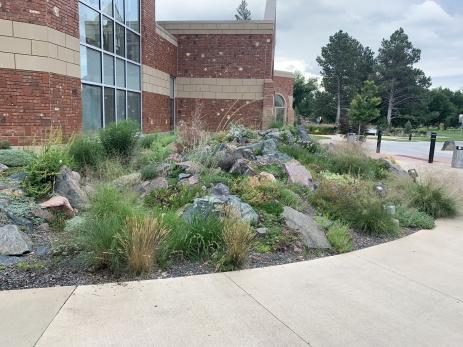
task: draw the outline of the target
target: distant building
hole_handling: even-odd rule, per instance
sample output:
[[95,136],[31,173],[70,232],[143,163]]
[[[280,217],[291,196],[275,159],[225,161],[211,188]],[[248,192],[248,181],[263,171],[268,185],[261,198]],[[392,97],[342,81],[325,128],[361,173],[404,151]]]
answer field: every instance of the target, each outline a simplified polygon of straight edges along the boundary
[[155,0],[38,0],[30,1],[4,0],[0,8],[0,140],[9,140],[15,146],[46,140],[51,129],[59,127],[66,137],[78,132],[102,128],[110,123],[126,119],[133,119],[140,122],[144,133],[173,130],[179,121],[189,121],[195,111],[199,112],[209,130],[217,130],[225,117],[230,122],[240,122],[256,128],[265,128],[275,121],[294,123],[294,112],[292,108],[293,78],[291,73],[274,71],[276,24],[276,0],[268,0],[265,19],[261,21],[217,21],[155,22]]

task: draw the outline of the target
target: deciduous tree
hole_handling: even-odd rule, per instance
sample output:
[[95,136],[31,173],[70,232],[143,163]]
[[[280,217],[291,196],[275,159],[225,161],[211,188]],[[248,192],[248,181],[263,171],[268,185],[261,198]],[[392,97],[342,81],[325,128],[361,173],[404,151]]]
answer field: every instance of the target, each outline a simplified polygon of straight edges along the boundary
[[349,119],[359,126],[359,135],[360,131],[364,126],[380,117],[380,111],[379,107],[381,104],[381,99],[378,95],[378,88],[374,82],[370,80],[366,80],[360,92],[353,99],[350,106],[349,113]]

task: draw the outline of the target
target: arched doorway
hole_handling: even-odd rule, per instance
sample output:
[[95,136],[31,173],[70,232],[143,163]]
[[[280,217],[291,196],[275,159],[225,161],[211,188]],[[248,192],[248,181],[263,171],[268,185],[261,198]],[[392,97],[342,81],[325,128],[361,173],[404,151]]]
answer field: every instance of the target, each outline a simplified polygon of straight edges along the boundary
[[287,109],[285,100],[283,96],[279,94],[275,94],[275,101],[274,105],[275,109],[275,122],[280,125],[284,125],[286,124],[287,114]]

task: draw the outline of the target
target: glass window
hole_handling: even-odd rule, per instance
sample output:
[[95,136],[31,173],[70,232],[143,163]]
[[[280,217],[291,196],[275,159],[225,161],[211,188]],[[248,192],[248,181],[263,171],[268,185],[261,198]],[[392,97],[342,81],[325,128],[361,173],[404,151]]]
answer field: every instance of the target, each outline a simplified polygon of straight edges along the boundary
[[125,31],[124,27],[118,24],[116,24],[116,54],[120,56],[125,57]]
[[96,130],[102,128],[102,98],[101,87],[82,84],[82,112],[83,128],[85,131]]
[[103,63],[104,69],[104,83],[108,85],[113,85],[115,84],[114,75],[115,70],[114,67],[114,57],[110,55],[105,54]]
[[116,62],[116,86],[119,87],[124,88],[126,87],[125,82],[125,61],[121,59],[117,59]]
[[85,2],[94,7],[98,9],[99,9],[99,0],[84,0]]
[[125,91],[120,90],[116,90],[116,112],[117,120],[119,121],[126,120],[126,95]]
[[80,38],[81,42],[98,47],[100,47],[100,16],[98,12],[80,3],[79,4],[79,9],[80,23],[79,21]]
[[128,118],[133,120],[141,124],[141,97],[140,93],[131,92],[127,92],[127,102]]
[[111,16],[113,16],[113,1],[111,0],[101,0],[101,8],[102,12]]
[[136,62],[140,62],[140,36],[134,33],[129,30],[127,30],[127,58]]
[[126,25],[133,30],[137,32],[140,32],[139,7],[139,1],[137,0],[126,0]]
[[105,126],[109,125],[110,123],[115,122],[116,118],[115,105],[115,89],[111,88],[105,88],[104,90],[104,94],[105,116]]
[[81,45],[80,53],[81,75],[81,80],[92,82],[101,83],[101,53],[98,51]]
[[170,77],[170,98],[175,98],[175,87],[176,81],[175,77]]
[[275,118],[276,122],[282,125],[286,124],[286,104],[284,98],[280,95],[276,94],[278,95],[275,95]]
[[137,65],[129,63],[127,63],[127,88],[129,89],[136,90],[140,90],[140,67]]
[[280,95],[276,94],[278,95],[275,95],[275,107],[285,107],[285,103],[284,98]]
[[124,23],[125,18],[124,7],[124,0],[114,0],[115,8],[115,16],[114,14],[115,19],[119,21]]
[[104,16],[103,17],[102,21],[103,29],[103,49],[110,52],[114,52],[114,26],[113,21],[108,18]]

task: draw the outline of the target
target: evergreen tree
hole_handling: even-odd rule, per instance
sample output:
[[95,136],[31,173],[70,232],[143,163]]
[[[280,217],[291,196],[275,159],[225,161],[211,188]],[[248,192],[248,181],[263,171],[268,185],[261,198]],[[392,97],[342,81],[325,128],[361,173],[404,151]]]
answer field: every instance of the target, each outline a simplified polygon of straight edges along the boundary
[[359,130],[359,135],[361,130],[364,126],[380,117],[380,111],[379,107],[381,104],[381,99],[378,95],[378,88],[373,81],[367,80],[364,84],[360,92],[353,99],[349,111],[349,118],[358,126]]
[[237,9],[237,13],[235,16],[236,20],[239,21],[246,21],[251,20],[251,12],[248,8],[248,4],[246,0],[242,0],[241,3]]
[[431,79],[427,78],[423,71],[413,66],[421,60],[421,51],[413,46],[408,37],[402,28],[392,34],[389,40],[383,40],[376,62],[376,72],[378,83],[382,91],[383,97],[387,106],[387,122],[390,127],[394,117],[400,115],[400,108],[413,107],[412,103],[417,103],[422,102],[427,88],[431,86]]
[[306,117],[311,117],[314,113],[315,93],[318,89],[318,83],[317,79],[313,78],[306,79],[304,75],[300,72],[295,72],[294,89],[294,95],[293,107],[297,114],[298,115]]
[[343,111],[347,109],[354,95],[361,88],[363,81],[369,78],[373,70],[373,52],[367,47],[363,47],[361,43],[343,31],[340,31],[330,37],[329,42],[326,46],[322,48],[321,56],[316,59],[322,69],[321,73],[323,77],[323,85],[326,91],[336,98],[336,124],[346,125],[347,121],[341,118],[346,115]]

